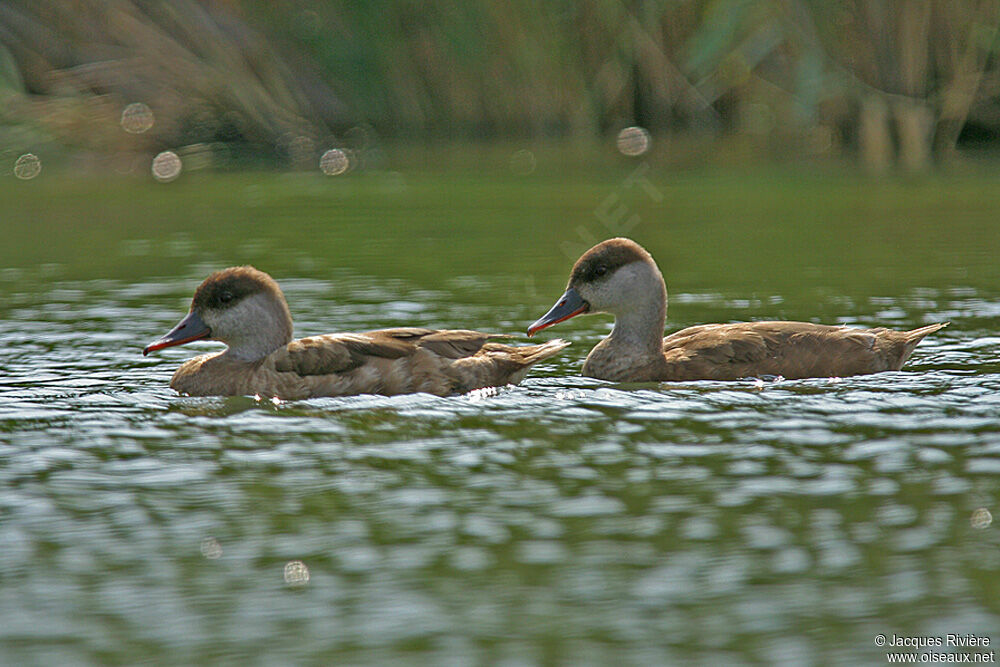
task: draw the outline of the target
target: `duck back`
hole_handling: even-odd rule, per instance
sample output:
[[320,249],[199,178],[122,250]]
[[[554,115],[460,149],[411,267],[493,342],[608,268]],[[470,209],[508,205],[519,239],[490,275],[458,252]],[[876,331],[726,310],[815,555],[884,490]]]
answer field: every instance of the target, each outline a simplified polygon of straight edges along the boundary
[[295,340],[259,361],[249,363],[227,358],[227,353],[207,355],[188,361],[175,374],[170,387],[189,395],[226,395],[253,394],[292,400],[324,396],[340,396],[370,393],[389,395],[422,392],[444,396],[486,387],[520,382],[533,364],[553,356],[569,344],[557,339],[541,345],[511,346],[489,341],[500,336],[467,330],[435,330],[415,328],[398,328],[357,333],[329,334]]
[[663,363],[658,372],[661,380],[691,380],[702,379],[727,380],[766,375],[782,376],[787,379],[818,377],[842,377],[900,369],[921,339],[947,325],[934,324],[909,331],[899,331],[883,328],[863,329],[798,322],[775,321],[691,326],[663,339]]

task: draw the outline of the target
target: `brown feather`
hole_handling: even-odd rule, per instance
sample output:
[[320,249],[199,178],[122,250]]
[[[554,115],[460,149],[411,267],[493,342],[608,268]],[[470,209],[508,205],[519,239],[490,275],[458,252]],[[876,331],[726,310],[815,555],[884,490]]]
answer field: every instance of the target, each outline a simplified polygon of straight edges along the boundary
[[584,363],[583,375],[615,381],[730,380],[763,375],[781,376],[790,379],[857,375],[900,369],[921,339],[947,325],[934,324],[903,332],[883,328],[863,329],[783,321],[697,325],[662,338],[666,309],[666,291],[663,278],[651,255],[634,241],[618,237],[598,244],[583,254],[573,267],[568,287],[585,305],[579,312],[609,312],[616,315],[615,329],[594,347]]
[[815,377],[840,377],[899,369],[919,341],[925,336],[942,328],[944,324],[935,324],[909,332],[901,332],[883,328],[862,329],[797,322],[776,321],[694,326],[677,332],[663,339],[664,362],[658,374],[664,380],[712,379],[730,380],[753,376],[772,375],[792,379]]
[[[226,342],[239,339],[245,351],[258,349],[260,341],[278,340],[273,344],[265,344],[263,357],[249,359],[233,353],[232,347],[219,354],[199,356],[184,363],[173,376],[170,387],[187,395],[257,395],[291,400],[322,396],[339,396],[366,393],[395,394],[421,392],[445,395],[519,382],[532,365],[556,354],[570,343],[557,339],[541,345],[511,346],[488,341],[505,336],[466,330],[438,330],[404,327],[356,333],[327,334],[290,341],[291,318],[279,286],[266,274],[250,267],[237,267],[214,273],[197,289],[191,309],[208,322],[229,329],[213,332],[213,338]],[[263,323],[254,319],[255,313],[271,324],[273,331],[254,332]]]
[[275,369],[280,372],[292,372],[301,375],[322,375],[350,370],[366,363],[370,358],[396,359],[413,353],[413,344],[390,336],[379,335],[379,331],[361,334],[329,334],[300,339],[287,345],[283,350],[279,350],[273,354]]

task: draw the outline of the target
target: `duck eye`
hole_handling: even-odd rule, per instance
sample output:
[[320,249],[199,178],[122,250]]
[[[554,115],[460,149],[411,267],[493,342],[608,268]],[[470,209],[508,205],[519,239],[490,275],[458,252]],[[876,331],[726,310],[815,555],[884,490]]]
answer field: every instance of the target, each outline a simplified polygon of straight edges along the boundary
[[598,277],[603,276],[607,273],[608,270],[606,266],[602,265],[600,265],[595,268],[595,273]]
[[221,303],[228,303],[232,301],[233,297],[233,293],[228,291],[224,291],[219,295],[219,299]]

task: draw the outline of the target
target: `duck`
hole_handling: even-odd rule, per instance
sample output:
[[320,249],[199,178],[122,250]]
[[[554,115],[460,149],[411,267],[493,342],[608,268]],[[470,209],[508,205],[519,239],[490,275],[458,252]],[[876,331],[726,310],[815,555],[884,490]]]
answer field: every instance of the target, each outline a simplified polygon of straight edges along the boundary
[[616,382],[652,382],[709,380],[724,381],[767,376],[789,379],[844,377],[899,369],[924,337],[948,325],[940,322],[903,332],[880,327],[867,329],[790,321],[761,321],[691,326],[664,337],[667,302],[666,286],[660,270],[649,252],[630,238],[614,238],[602,242],[587,250],[574,264],[565,292],[548,312],[528,327],[528,336],[573,317],[589,313],[609,313],[615,318],[612,332],[592,349],[581,368],[584,376]]
[[169,386],[180,394],[192,396],[224,396],[251,395],[288,400],[363,394],[394,395],[421,392],[442,396],[465,393],[478,389],[519,383],[533,365],[558,353],[570,343],[557,339],[540,345],[514,346],[493,341],[507,336],[468,330],[439,330],[411,327],[394,328],[355,333],[334,333],[293,340],[293,320],[281,288],[270,275],[251,266],[236,266],[212,273],[196,288],[188,314],[164,336],[144,347],[143,354],[200,340],[216,340],[228,346],[221,352],[201,355],[184,362],[173,375]]

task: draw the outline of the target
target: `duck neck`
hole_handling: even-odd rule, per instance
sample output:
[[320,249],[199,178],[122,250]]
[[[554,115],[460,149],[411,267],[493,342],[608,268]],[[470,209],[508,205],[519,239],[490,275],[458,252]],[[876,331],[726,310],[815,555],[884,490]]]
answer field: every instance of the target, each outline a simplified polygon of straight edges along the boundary
[[284,300],[262,295],[256,295],[249,298],[240,313],[240,319],[230,324],[227,328],[232,331],[225,339],[228,349],[225,354],[229,358],[245,362],[251,362],[259,360],[291,342],[293,330],[291,315]]
[[587,291],[587,297],[595,312],[606,312],[615,315],[615,323],[612,332],[590,352],[582,370],[584,375],[612,381],[640,381],[653,378],[654,371],[664,364],[663,347],[663,335],[667,305],[666,287],[661,274],[652,260],[645,262],[633,262],[618,269],[604,285],[590,286]]
[[667,305],[666,288],[661,276],[655,276],[659,279],[648,289],[643,290],[622,307],[615,312],[615,323],[612,331],[607,338],[607,347],[629,352],[629,356],[656,357],[662,356],[662,345]]
[[277,337],[269,338],[259,337],[251,340],[242,341],[238,344],[230,344],[225,354],[230,358],[245,362],[253,362],[262,359],[279,348],[290,343],[291,337]]
[[658,288],[643,290],[641,295],[632,293],[627,306],[616,309],[614,327],[611,333],[593,348],[584,364],[582,371],[584,375],[612,381],[641,381],[654,378],[645,376],[663,364],[663,332],[666,310],[666,292],[661,278]]

